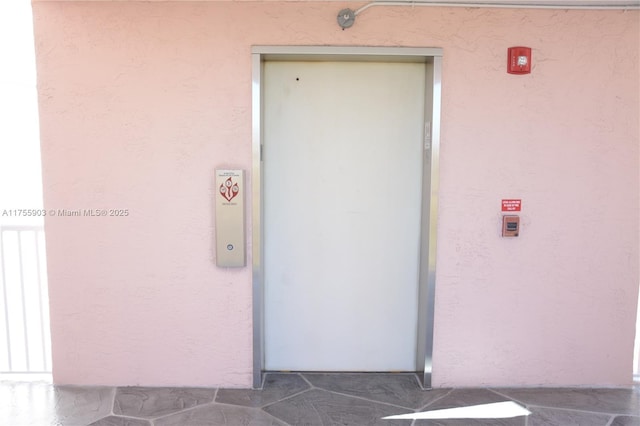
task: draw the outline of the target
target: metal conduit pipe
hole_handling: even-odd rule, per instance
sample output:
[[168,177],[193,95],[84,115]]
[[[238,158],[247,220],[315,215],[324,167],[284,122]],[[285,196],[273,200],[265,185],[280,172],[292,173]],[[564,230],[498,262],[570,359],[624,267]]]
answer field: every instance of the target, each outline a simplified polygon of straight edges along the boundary
[[407,1],[401,0],[399,1],[373,1],[355,10],[349,9],[344,9],[339,12],[337,19],[339,24],[343,29],[351,27],[355,21],[355,17],[364,11],[375,6],[411,6],[454,7],[477,8],[481,7],[492,8],[519,8],[542,9],[569,9],[592,10],[640,10],[640,0],[626,1],[540,1],[533,0],[527,1],[502,1],[498,0],[490,1],[456,1],[419,0]]

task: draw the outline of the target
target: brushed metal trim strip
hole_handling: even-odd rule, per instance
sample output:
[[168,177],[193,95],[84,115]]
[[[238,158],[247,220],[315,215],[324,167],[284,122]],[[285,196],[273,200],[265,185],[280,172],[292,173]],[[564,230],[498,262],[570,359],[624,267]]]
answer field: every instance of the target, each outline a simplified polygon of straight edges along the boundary
[[264,276],[262,258],[263,231],[262,226],[263,220],[261,151],[262,143],[262,59],[260,54],[254,53],[252,57],[252,182],[252,284],[253,295],[252,299],[253,309],[253,389],[262,389],[262,374],[264,367],[264,301],[263,284]]
[[432,386],[433,360],[434,323],[435,311],[436,269],[438,207],[439,195],[439,169],[441,108],[442,58],[436,56],[433,63],[433,87],[431,151],[430,172],[428,241],[428,258],[426,292],[426,306],[422,306],[426,313],[426,326],[425,353],[423,379],[423,387],[429,390]]
[[323,56],[328,56],[332,58],[340,56],[353,57],[348,59],[353,59],[360,60],[367,56],[390,57],[404,57],[408,60],[412,57],[424,58],[435,57],[441,57],[443,53],[443,48],[399,47],[388,47],[382,46],[378,47],[362,46],[261,46],[252,46],[251,53],[263,55],[265,59],[269,60],[280,55],[286,56],[286,60],[297,60],[296,56],[313,56],[320,60],[324,60]]

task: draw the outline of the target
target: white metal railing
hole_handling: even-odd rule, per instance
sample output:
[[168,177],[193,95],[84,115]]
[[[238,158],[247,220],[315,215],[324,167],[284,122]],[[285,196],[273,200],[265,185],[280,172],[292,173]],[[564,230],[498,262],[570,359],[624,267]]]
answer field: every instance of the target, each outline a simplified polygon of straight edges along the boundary
[[636,333],[634,351],[634,381],[639,382],[640,384],[640,288],[639,290],[638,301],[636,321]]
[[49,319],[49,307],[47,287],[44,231],[41,226],[0,226],[0,283],[1,287],[0,298],[0,341],[4,341],[6,349],[0,351],[0,373],[35,374],[51,373],[51,351]]

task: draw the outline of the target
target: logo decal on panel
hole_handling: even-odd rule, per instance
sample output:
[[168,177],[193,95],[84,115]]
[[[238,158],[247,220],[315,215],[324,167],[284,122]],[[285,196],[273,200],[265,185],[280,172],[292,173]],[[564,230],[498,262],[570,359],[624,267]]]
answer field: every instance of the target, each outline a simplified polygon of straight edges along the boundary
[[239,188],[238,184],[233,182],[232,177],[229,177],[224,183],[220,185],[219,191],[223,198],[229,202],[239,194]]

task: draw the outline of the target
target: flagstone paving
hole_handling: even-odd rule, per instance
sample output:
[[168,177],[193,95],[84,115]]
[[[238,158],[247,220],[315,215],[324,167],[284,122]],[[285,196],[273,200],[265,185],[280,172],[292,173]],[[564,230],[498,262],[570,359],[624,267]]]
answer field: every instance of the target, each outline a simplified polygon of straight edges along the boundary
[[[217,425],[246,426],[404,425],[419,426],[425,425],[462,426],[486,425],[501,426],[575,425],[586,426],[640,426],[640,386],[621,388],[517,388],[421,389],[416,375],[408,373],[266,373],[262,390],[200,388],[107,387],[63,386],[40,383],[0,382],[0,424],[10,426],[209,426]],[[390,420],[382,420],[386,416],[499,402],[514,401],[532,412],[531,416],[502,419]]]

